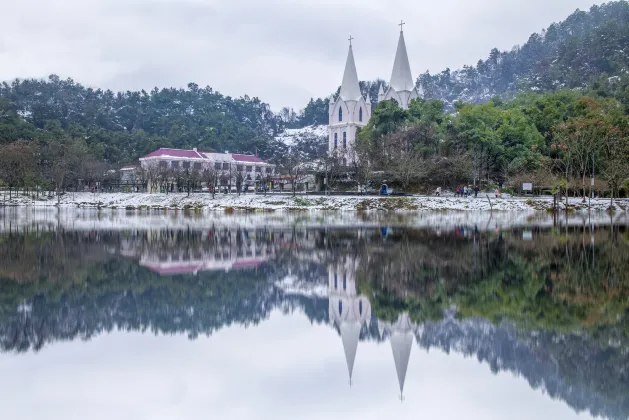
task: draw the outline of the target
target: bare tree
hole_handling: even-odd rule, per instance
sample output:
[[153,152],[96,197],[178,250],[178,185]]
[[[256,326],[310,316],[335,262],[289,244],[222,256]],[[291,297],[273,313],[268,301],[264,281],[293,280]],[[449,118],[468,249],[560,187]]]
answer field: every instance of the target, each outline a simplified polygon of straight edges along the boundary
[[157,173],[157,178],[160,188],[166,191],[166,194],[168,194],[170,189],[169,187],[173,180],[174,176],[173,170],[167,162],[159,162]]
[[144,174],[146,177],[147,191],[151,192],[156,189],[160,189],[160,173],[162,169],[159,161],[153,160],[149,160],[142,164]]
[[12,192],[13,188],[25,187],[36,175],[37,164],[36,157],[37,151],[34,143],[24,140],[20,140],[0,147],[0,178],[2,178],[9,188],[9,199],[12,199]]
[[602,139],[601,150],[604,159],[603,174],[611,190],[610,206],[613,206],[614,198],[619,189],[621,183],[629,177],[629,138],[626,133],[621,131],[618,127],[609,127],[609,129],[606,134]]
[[213,198],[215,197],[216,189],[219,177],[217,170],[214,166],[208,166],[201,174],[201,178],[202,182],[206,182],[207,185],[211,193]]
[[572,167],[577,175],[581,178],[581,189],[584,201],[587,194],[586,189],[586,178],[590,171],[591,158],[598,146],[598,142],[605,136],[607,125],[603,119],[599,117],[590,117],[588,118],[578,118],[565,123],[560,124],[556,134],[558,139],[562,141],[565,146],[565,155],[571,162]]

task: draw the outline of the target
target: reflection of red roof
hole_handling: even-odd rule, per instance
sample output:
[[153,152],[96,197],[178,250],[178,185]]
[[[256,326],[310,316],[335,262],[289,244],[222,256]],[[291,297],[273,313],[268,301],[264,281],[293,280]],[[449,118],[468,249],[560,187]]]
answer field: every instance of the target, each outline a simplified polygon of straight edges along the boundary
[[233,154],[232,156],[234,161],[244,162],[259,163],[264,163],[264,161],[256,156],[251,155],[237,154]]
[[195,264],[193,265],[185,265],[173,266],[164,268],[154,264],[147,264],[144,266],[148,268],[152,271],[156,272],[161,275],[178,274],[192,273],[198,270],[200,266]]
[[161,148],[144,156],[143,158],[162,157],[186,158],[197,159],[204,159],[197,151],[191,150],[174,149],[166,148]]

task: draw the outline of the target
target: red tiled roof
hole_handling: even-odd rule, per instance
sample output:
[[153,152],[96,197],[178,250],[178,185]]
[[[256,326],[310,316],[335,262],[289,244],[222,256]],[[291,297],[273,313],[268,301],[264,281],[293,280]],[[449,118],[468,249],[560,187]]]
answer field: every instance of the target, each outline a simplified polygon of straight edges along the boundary
[[232,156],[235,161],[243,162],[264,163],[264,161],[256,156],[251,155],[237,154],[233,154]]
[[166,148],[162,148],[150,153],[142,158],[161,157],[189,158],[194,159],[204,159],[197,151],[191,150],[174,149]]

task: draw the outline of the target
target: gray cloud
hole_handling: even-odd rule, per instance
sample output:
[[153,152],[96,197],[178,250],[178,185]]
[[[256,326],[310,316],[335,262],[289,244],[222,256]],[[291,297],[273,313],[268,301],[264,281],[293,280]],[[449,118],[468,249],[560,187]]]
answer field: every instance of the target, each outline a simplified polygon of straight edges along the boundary
[[406,0],[346,0],[332,1],[310,0],[91,0],[61,0],[55,3],[44,0],[2,1],[3,24],[0,28],[0,80],[8,80],[18,77],[44,77],[51,73],[72,78],[87,85],[118,90],[149,89],[155,87],[182,87],[192,81],[202,86],[209,85],[229,96],[258,96],[277,110],[283,106],[303,107],[310,97],[327,96],[341,81],[349,34],[353,34],[358,71],[360,79],[389,78],[398,35],[396,24],[402,19],[406,20],[405,34],[414,76],[425,71],[438,72],[447,67],[454,69],[486,57],[491,48],[509,49],[516,44],[523,44],[530,34],[566,17],[577,8],[588,9],[595,2],[591,0],[531,0],[518,2],[498,0],[442,0],[438,2],[421,2]]

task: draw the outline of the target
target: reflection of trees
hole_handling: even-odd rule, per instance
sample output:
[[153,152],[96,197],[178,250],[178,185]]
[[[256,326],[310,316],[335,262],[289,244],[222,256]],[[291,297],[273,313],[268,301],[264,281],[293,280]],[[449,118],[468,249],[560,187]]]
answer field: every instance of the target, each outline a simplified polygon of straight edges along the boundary
[[629,359],[627,355],[627,341],[621,346],[610,346],[590,336],[582,334],[564,334],[545,330],[530,331],[514,328],[513,324],[506,322],[494,325],[485,320],[477,319],[456,320],[452,315],[440,321],[425,323],[417,339],[419,346],[426,349],[437,348],[446,352],[455,351],[477,359],[488,364],[493,372],[510,371],[526,379],[533,389],[543,389],[551,398],[563,400],[576,411],[589,411],[592,415],[615,419],[626,419],[629,415],[629,397],[626,391],[629,386]]
[[[613,418],[626,418],[629,413],[629,331],[628,317],[629,251],[624,230],[596,229],[591,239],[589,231],[572,227],[567,231],[533,230],[534,242],[523,241],[520,230],[491,233],[460,231],[439,234],[425,230],[388,231],[364,229],[331,230],[305,229],[270,230],[256,229],[232,235],[218,228],[210,232],[168,230],[156,231],[82,233],[58,231],[54,233],[0,236],[0,348],[5,351],[39,350],[48,343],[60,340],[88,339],[104,332],[115,330],[149,331],[156,334],[187,334],[191,339],[233,324],[256,325],[274,310],[302,312],[315,323],[328,322],[328,300],[313,294],[288,292],[279,281],[290,276],[305,289],[328,282],[328,267],[348,256],[358,262],[356,273],[359,291],[370,298],[373,314],[384,320],[393,320],[403,311],[424,324],[417,336],[420,346],[459,351],[488,363],[493,371],[509,370],[525,377],[532,387],[545,389],[551,397],[563,399],[574,408]],[[216,249],[241,249],[243,242],[273,248],[272,258],[255,269],[199,272],[196,276],[160,276],[139,266],[134,259],[146,251],[155,252],[212,253]],[[377,327],[362,328],[360,339],[381,340]],[[458,308],[457,320],[442,313],[453,304]]]

